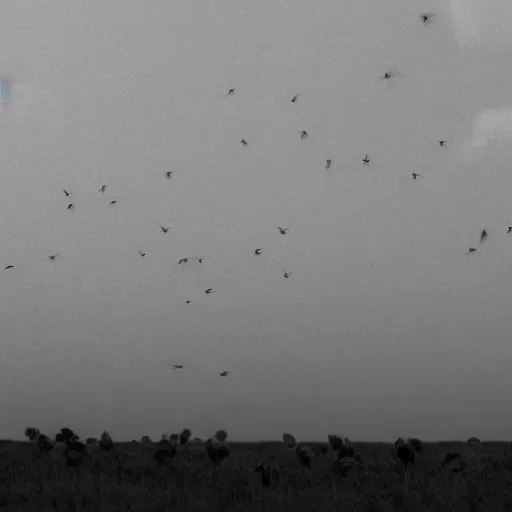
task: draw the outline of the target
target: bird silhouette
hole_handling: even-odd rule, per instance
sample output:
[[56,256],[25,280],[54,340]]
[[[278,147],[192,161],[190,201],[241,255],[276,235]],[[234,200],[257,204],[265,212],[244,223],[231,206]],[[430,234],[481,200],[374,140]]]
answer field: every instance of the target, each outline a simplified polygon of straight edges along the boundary
[[308,133],[304,130],[303,130],[299,133],[301,133],[301,139],[303,140],[307,138],[308,137]]
[[205,291],[206,294],[210,294],[214,292],[214,290],[210,288],[209,288],[206,290]]
[[168,171],[164,173],[166,174],[165,175],[167,179],[171,179],[173,173],[172,171]]
[[141,256],[142,257],[143,257],[147,254],[145,252],[141,252],[139,249],[138,252]]
[[197,260],[200,264],[201,263],[203,262],[203,258],[195,257],[194,258],[186,257],[187,258],[183,258],[178,261],[178,264],[186,263],[187,262],[191,259]]
[[471,246],[466,254],[468,254],[476,251],[476,248],[473,248]]
[[292,103],[297,101],[300,96],[300,92],[299,94],[297,94],[293,97],[291,101]]
[[282,270],[284,274],[284,278],[289,278],[289,277],[291,274],[291,272],[287,272],[283,270]]
[[255,248],[254,254],[256,255],[260,255],[262,250],[262,248],[257,248],[256,250]]
[[429,23],[434,16],[434,14],[430,13],[423,13],[419,15],[419,16],[423,23],[424,24],[425,24]]
[[247,146],[247,141],[246,143],[245,139],[243,139],[239,142],[245,146]]
[[224,371],[220,373],[220,376],[225,377],[231,373],[230,371]]
[[440,146],[443,147],[445,145],[446,141],[445,140],[441,140],[439,141],[438,141]]
[[416,173],[412,173],[412,176],[414,180],[418,178],[417,177],[423,178],[424,177]]
[[289,228],[282,228],[278,226],[278,228],[281,234],[284,235],[289,231]]
[[484,243],[483,242],[487,237],[488,236],[486,231],[484,228],[481,232],[480,237],[480,243]]
[[117,200],[113,200],[109,202],[109,205],[115,205],[117,204]]
[[59,253],[57,253],[53,255],[49,255],[48,258],[53,261],[59,256]]
[[174,367],[172,368],[177,369],[183,369],[183,365],[181,364],[177,364],[172,366]]
[[106,185],[102,185],[98,191],[98,193],[105,193],[106,187]]
[[329,169],[331,165],[332,159],[328,159],[326,160],[326,164],[325,168],[328,169]]
[[64,194],[68,197],[72,194],[68,191],[64,189],[63,190]]
[[510,233],[512,230],[512,226],[508,226],[507,234],[511,234]]
[[368,157],[368,153],[366,154],[364,159],[362,159],[363,164],[364,162],[363,166],[369,166],[370,160]]
[[11,268],[15,268],[14,267],[13,265],[9,265],[5,267],[6,270]]
[[166,234],[169,230],[170,229],[169,227],[165,228],[164,226],[160,226],[160,227],[162,231],[162,232]]
[[384,73],[380,78],[382,80],[386,80],[386,81],[396,77],[401,76],[402,73],[399,71],[395,69],[396,70],[389,70]]
[[186,303],[189,304],[192,302],[189,300],[187,300]]
[[68,205],[67,209],[69,210],[73,210],[75,208],[74,203],[73,205],[72,203]]
[[378,80],[381,81],[385,81],[388,87],[392,90],[396,90],[396,83],[395,79],[403,74],[397,69],[388,69],[383,75],[379,76]]
[[229,95],[233,95],[235,91],[235,89],[233,88],[231,89],[229,89],[228,94]]

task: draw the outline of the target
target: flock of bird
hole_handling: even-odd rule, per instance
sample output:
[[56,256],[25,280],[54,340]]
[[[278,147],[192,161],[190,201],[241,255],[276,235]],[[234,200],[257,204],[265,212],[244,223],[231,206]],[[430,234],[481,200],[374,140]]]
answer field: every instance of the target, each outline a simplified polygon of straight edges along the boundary
[[[423,13],[418,15],[423,24],[429,24],[436,16],[432,13]],[[181,265],[191,261],[203,263],[203,257],[183,257],[176,264]],[[398,71],[391,70],[386,72],[378,78],[384,80],[389,80],[399,75]],[[371,160],[368,152],[362,159],[362,168],[370,166]],[[281,235],[286,235],[291,229],[278,226],[276,227]],[[480,235],[480,243],[483,243],[487,238],[487,230],[483,229]],[[325,159],[325,169],[329,170],[333,163],[333,158]],[[300,137],[302,141],[309,137],[307,130],[300,130]],[[104,183],[97,191],[98,194],[105,194],[108,186]],[[62,255],[59,252],[48,256],[49,260],[54,261]],[[302,93],[296,93],[291,100],[292,104],[298,102]],[[167,235],[171,228],[161,225],[160,229],[163,234]],[[173,177],[173,171],[165,171],[164,177],[169,180]],[[254,249],[254,255],[258,256],[262,254],[263,248],[259,247]],[[206,288],[203,292],[207,295],[213,294],[216,291],[212,288]],[[67,206],[67,210],[71,211],[75,209],[75,204],[72,200]],[[291,272],[281,269],[283,273],[283,277],[287,279],[291,277]],[[73,193],[65,188],[63,192],[67,198],[71,198]],[[412,176],[413,180],[420,178],[425,179],[419,174],[413,171]],[[111,199],[108,204],[113,207],[118,203],[118,199]],[[228,90],[227,96],[233,96],[235,93],[235,87]],[[438,140],[439,147],[446,147],[446,140]],[[243,137],[240,142],[243,146],[247,146],[249,142]],[[474,247],[470,247],[466,254],[470,254],[478,250]],[[146,256],[146,252],[137,249],[139,255],[143,258]],[[4,270],[9,270],[14,268],[14,264],[7,264]],[[175,370],[179,370],[183,369],[183,365],[179,364],[173,366]],[[230,374],[230,371],[223,371],[220,376],[225,377]],[[508,234],[512,233],[512,226],[508,226]],[[191,300],[187,298],[186,303],[190,304]]]

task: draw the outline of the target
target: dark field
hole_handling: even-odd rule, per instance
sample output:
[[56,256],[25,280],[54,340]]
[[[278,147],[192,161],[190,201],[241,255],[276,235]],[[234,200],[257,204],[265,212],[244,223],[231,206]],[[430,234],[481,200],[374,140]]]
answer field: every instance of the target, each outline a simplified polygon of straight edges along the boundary
[[[241,511],[317,511],[321,512],[338,511],[439,511],[512,511],[512,445],[508,443],[485,443],[475,446],[459,443],[426,444],[406,476],[402,463],[394,458],[391,444],[375,443],[353,443],[362,458],[361,468],[352,468],[344,478],[331,470],[332,452],[317,456],[311,469],[299,465],[293,450],[286,451],[280,443],[231,443],[231,455],[218,466],[212,465],[201,446],[183,446],[168,466],[157,468],[153,459],[154,448],[130,443],[117,443],[111,452],[102,452],[90,457],[80,468],[71,468],[51,460],[47,454],[39,455],[37,447],[27,442],[0,443],[0,511],[41,512],[53,510],[62,511],[207,511],[218,512]],[[253,471],[261,463],[273,465],[279,471],[279,481],[263,488],[260,474]],[[458,450],[466,466],[459,474],[440,467],[446,453]]]

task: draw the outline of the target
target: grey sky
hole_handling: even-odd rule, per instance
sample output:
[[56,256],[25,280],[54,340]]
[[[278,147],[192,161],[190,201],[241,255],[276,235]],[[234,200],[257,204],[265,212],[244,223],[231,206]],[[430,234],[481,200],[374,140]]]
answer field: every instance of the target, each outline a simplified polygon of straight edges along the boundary
[[[299,438],[316,439],[334,431],[359,440],[389,440],[404,434],[429,439],[510,437],[512,414],[509,389],[511,358],[512,239],[505,232],[512,219],[510,55],[512,11],[504,2],[462,1],[363,1],[340,3],[334,0],[181,2],[111,0],[104,6],[80,0],[41,2],[27,0],[4,10],[0,22],[0,73],[13,79],[12,99],[1,114],[1,280],[0,437],[18,437],[29,424],[51,433],[67,425],[86,437],[108,429],[115,438],[154,436],[188,426],[200,437],[225,427],[236,440],[272,439],[289,430]],[[417,14],[432,11],[437,16],[424,27]],[[204,257],[203,263],[176,264],[185,256]],[[392,68],[401,73],[389,82],[378,78]],[[485,227],[490,237],[480,246],[478,233]],[[372,163],[363,169],[361,160],[368,151]],[[184,364],[183,372],[172,371],[172,364]],[[218,373],[227,369],[233,373],[223,380]],[[291,228],[283,237],[276,227]],[[159,225],[172,227],[165,236]],[[465,255],[471,245],[479,251]]]

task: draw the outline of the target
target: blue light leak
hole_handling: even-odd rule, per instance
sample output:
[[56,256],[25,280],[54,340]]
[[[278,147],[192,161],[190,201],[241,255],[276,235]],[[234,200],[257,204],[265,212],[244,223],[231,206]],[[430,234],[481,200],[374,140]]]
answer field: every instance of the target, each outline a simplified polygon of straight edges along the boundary
[[11,81],[9,78],[1,77],[0,80],[0,102],[2,103],[6,103],[10,102],[11,96],[11,89],[12,91]]

